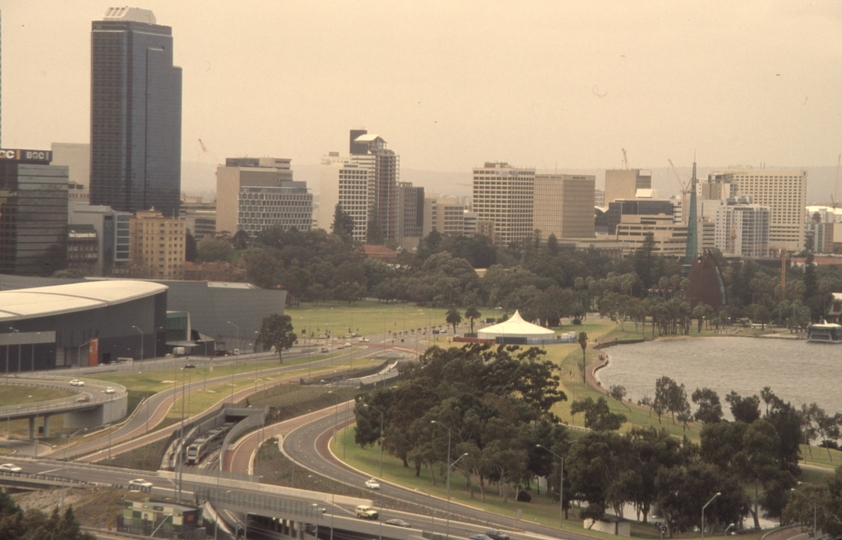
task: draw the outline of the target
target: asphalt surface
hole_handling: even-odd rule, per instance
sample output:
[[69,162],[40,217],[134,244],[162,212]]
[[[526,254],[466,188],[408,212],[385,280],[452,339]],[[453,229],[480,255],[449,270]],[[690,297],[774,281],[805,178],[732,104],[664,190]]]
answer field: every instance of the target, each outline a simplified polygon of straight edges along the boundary
[[[307,423],[289,434],[283,441],[284,452],[298,464],[316,473],[356,487],[364,487],[365,481],[370,477],[349,467],[331,455],[328,450],[328,444],[335,426],[339,426],[343,420],[341,410],[337,418],[332,414]],[[592,540],[592,537],[565,531],[521,520],[517,520],[450,501],[451,518],[449,525],[450,534],[465,537],[493,527],[513,532],[519,530],[539,535],[576,540]],[[448,505],[447,501],[424,493],[381,481],[379,491],[372,491],[372,498],[376,507],[380,497],[400,500],[429,509],[435,513],[435,517],[419,516],[383,509],[382,520],[398,517],[410,522],[415,527],[427,530],[433,526],[438,534],[444,533],[448,525],[446,520]],[[462,518],[468,523],[460,523]]]

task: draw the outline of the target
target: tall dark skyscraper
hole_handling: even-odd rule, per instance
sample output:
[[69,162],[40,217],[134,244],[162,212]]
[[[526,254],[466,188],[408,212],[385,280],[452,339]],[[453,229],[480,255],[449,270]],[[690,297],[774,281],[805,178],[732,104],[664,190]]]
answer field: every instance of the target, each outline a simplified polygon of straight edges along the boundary
[[180,199],[182,69],[173,66],[173,40],[171,27],[157,25],[152,11],[135,8],[108,8],[103,20],[92,22],[91,119],[91,161],[90,196],[91,204],[111,206],[114,210],[132,212],[153,208],[170,217],[178,215]]

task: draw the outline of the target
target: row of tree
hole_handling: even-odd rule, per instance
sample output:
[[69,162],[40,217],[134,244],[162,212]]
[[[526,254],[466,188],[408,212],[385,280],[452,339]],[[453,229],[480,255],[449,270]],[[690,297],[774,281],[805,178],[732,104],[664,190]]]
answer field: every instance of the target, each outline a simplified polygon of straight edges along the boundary
[[[205,238],[196,247],[196,261],[227,261],[242,269],[242,277],[262,287],[286,287],[292,301],[355,301],[366,296],[388,301],[406,301],[429,305],[463,307],[487,305],[520,310],[526,319],[554,327],[565,316],[580,320],[588,310],[599,309],[620,321],[654,320],[653,328],[665,333],[688,331],[691,319],[735,320],[747,317],[756,322],[798,325],[821,317],[831,291],[842,290],[842,270],[808,264],[803,268],[789,268],[785,286],[781,285],[780,270],[747,261],[727,262],[719,255],[729,301],[721,312],[713,314],[700,310],[691,312],[682,295],[688,281],[681,278],[681,261],[656,255],[654,242],[649,238],[632,256],[617,260],[596,249],[576,250],[564,248],[552,235],[542,243],[539,236],[504,247],[494,246],[487,237],[444,236],[433,230],[414,252],[400,251],[397,265],[366,258],[345,232],[283,230],[279,227],[264,230],[253,239],[241,231],[231,237]],[[487,268],[483,278],[477,275],[475,268]]]
[[[707,509],[707,526],[723,528],[750,515],[756,527],[761,515],[788,521],[801,520],[802,505],[791,492],[797,486],[799,443],[835,434],[826,413],[814,405],[798,410],[765,387],[760,396],[744,397],[732,392],[724,398],[734,419],[727,422],[718,394],[709,388],[698,389],[690,396],[698,408],[692,413],[685,388],[666,376],[657,379],[654,399],[642,403],[668,422],[702,422],[700,445],[672,436],[664,429],[634,428],[623,434],[617,432],[626,421],[625,415],[612,413],[605,398],[577,400],[570,412],[583,415],[589,432],[573,441],[567,430],[550,411],[552,406],[567,397],[558,388],[557,366],[541,359],[542,350],[499,346],[473,345],[460,349],[430,348],[416,364],[404,368],[402,385],[359,395],[355,409],[357,423],[356,442],[362,446],[378,444],[420,475],[425,468],[434,483],[442,480],[450,466],[466,477],[472,497],[485,498],[491,485],[503,500],[532,487],[541,476],[558,501],[561,456],[564,460],[564,509],[574,500],[586,504],[582,516],[600,518],[609,508],[619,515],[630,505],[645,522],[653,506],[658,506],[670,533],[701,527],[699,510],[715,493],[720,493]],[[837,497],[840,485],[832,484],[825,497]],[[623,387],[612,387],[611,396],[622,398],[625,394]]]

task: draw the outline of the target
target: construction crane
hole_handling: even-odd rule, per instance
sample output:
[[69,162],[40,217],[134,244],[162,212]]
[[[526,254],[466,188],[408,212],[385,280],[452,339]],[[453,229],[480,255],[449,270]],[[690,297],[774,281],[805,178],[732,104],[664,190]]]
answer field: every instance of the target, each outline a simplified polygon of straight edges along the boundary
[[629,169],[627,158],[627,154],[625,149],[623,148],[622,148],[624,168],[627,170]]
[[222,164],[213,154],[208,151],[201,138],[199,138],[198,141],[202,150],[203,154],[208,154],[217,164],[218,165],[222,165]]
[[680,177],[676,167],[670,159],[668,159],[671,169],[675,176],[679,184],[680,188],[680,193],[683,195],[689,192],[691,187],[690,182],[684,183]]
[[679,184],[680,188],[680,196],[682,212],[682,224],[687,225],[689,217],[688,213],[689,207],[688,195],[693,188],[691,180],[685,183],[681,178],[676,168],[671,159],[668,159],[671,169]]
[[831,196],[832,207],[834,211],[834,221],[835,219],[835,209],[837,208],[838,200],[838,193],[840,174],[840,166],[842,163],[842,154],[839,154],[837,164],[836,180],[834,192]]

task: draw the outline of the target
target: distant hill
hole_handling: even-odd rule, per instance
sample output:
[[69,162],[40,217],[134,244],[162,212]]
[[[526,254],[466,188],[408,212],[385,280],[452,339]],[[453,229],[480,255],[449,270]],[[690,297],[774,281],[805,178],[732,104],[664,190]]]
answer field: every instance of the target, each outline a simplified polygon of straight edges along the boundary
[[[426,193],[443,195],[464,196],[471,196],[471,171],[451,172],[401,169],[400,181],[412,183],[417,186],[423,186]],[[200,195],[209,201],[215,198],[216,186],[216,164],[192,161],[184,161],[182,165],[182,191],[195,196]],[[830,204],[830,195],[834,193],[837,171],[835,166],[823,166],[821,167],[803,167],[808,171],[807,204]],[[651,168],[653,179],[653,186],[662,198],[679,193],[679,184],[669,167]],[[293,163],[294,179],[305,182],[316,196],[319,192],[319,164],[297,164]],[[559,169],[559,172],[571,174],[595,174],[597,188],[604,188],[605,169]],[[715,170],[726,170],[726,167],[700,167],[697,172],[698,179],[702,179]],[[689,181],[692,171],[691,167],[679,167],[678,171],[684,182]]]

